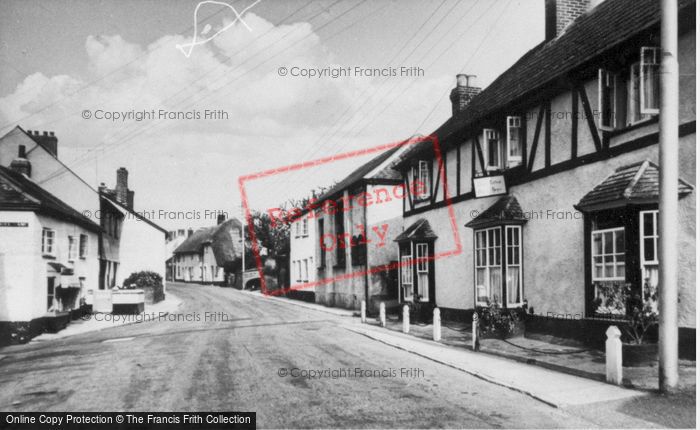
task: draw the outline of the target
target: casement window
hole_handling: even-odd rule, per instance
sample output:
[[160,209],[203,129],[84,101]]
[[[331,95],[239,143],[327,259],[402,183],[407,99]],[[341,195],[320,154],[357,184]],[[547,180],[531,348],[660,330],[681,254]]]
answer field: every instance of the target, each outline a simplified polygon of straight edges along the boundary
[[595,230],[591,232],[592,238],[592,279],[594,282],[599,281],[625,281],[625,231],[624,227],[617,227],[601,230]]
[[503,157],[499,133],[496,129],[484,129],[483,134],[484,152],[486,167],[487,170],[503,170]]
[[401,256],[401,283],[404,301],[413,301],[413,272],[412,255],[410,252],[410,246],[409,248],[409,253]]
[[521,129],[521,116],[507,116],[507,147],[508,167],[515,167],[522,164],[523,148]]
[[68,236],[68,260],[71,261],[75,261],[77,257],[77,241],[75,236]]
[[660,74],[661,52],[658,47],[642,47],[640,54],[640,110],[642,114],[659,114],[660,89]]
[[87,256],[88,250],[88,236],[84,234],[80,234],[79,251],[79,257],[84,260]]
[[308,235],[308,219],[306,218],[305,217],[302,221],[302,235],[303,237],[307,237]]
[[304,271],[303,282],[308,282],[309,280],[308,260],[309,259],[304,259],[303,262],[304,267]]
[[416,243],[416,259],[417,289],[418,297],[420,301],[429,301],[429,278],[428,243]]
[[616,128],[617,124],[616,109],[618,101],[618,74],[612,72],[604,69],[599,69],[599,86],[598,90],[599,100],[599,128],[602,130],[612,130]]
[[660,97],[660,59],[661,53],[659,48],[647,46],[640,49],[639,59],[627,67],[616,70],[599,69],[598,81],[598,95],[599,109],[596,113],[598,117],[598,124],[600,129],[609,131],[636,123],[651,118],[651,116],[659,113]]
[[42,255],[49,256],[55,256],[55,230],[48,228],[43,228],[42,233]]
[[414,201],[418,202],[426,200],[430,198],[432,186],[431,175],[431,163],[427,160],[419,160],[417,165],[413,166],[413,180],[415,185],[416,192],[413,196]]
[[502,304],[502,277],[501,258],[502,254],[501,241],[501,226],[492,228],[475,231],[475,279],[477,299],[478,303],[484,305],[491,301]]
[[642,296],[645,300],[650,299],[655,302],[657,297],[657,291],[659,270],[658,253],[658,210],[640,211],[640,259],[642,287]]
[[298,219],[295,223],[295,238],[296,238],[300,237],[301,233],[301,221],[298,221]]

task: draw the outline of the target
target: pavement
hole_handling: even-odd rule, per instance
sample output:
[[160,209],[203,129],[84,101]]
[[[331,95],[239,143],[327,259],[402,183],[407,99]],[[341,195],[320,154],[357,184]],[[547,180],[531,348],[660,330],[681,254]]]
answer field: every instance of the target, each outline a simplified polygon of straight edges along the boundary
[[[459,367],[478,367],[479,361],[465,361],[464,351],[450,352],[452,348],[435,344],[436,350],[413,344],[404,345],[426,356],[401,349],[396,335],[384,330],[386,338],[379,340],[350,329],[373,330],[356,319],[332,314],[308,306],[300,307],[285,299],[273,300],[233,289],[189,284],[168,284],[168,290],[183,300],[181,307],[166,317],[42,342],[2,348],[0,364],[0,410],[13,412],[30,411],[135,411],[256,411],[259,428],[421,428],[428,427],[473,428],[584,428],[602,427],[651,428],[672,426],[695,427],[694,406],[649,395],[611,399],[555,408],[526,392],[498,385]],[[556,383],[555,379],[541,379],[540,384]],[[445,355],[441,362],[435,359],[434,354]]]
[[56,333],[44,333],[32,339],[30,343],[44,342],[82,334],[130,324],[140,323],[153,314],[158,315],[166,315],[177,310],[183,301],[173,294],[168,292],[164,300],[155,304],[145,306],[144,312],[140,314],[130,315],[119,315],[96,313],[85,315],[83,318],[70,322],[67,327]]

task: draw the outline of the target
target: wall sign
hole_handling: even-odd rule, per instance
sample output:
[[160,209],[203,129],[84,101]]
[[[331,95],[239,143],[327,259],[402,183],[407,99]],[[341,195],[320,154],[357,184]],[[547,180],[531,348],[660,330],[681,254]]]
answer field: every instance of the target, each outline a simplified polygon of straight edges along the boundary
[[28,227],[29,224],[26,222],[0,222],[0,227]]
[[498,175],[496,176],[486,176],[473,179],[475,197],[479,198],[483,197],[507,194],[507,190],[504,175]]

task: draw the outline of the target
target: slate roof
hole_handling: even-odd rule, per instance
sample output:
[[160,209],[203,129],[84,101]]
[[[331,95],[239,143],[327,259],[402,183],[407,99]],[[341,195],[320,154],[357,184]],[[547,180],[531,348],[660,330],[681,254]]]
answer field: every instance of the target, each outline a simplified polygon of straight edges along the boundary
[[[577,210],[588,211],[597,209],[619,207],[634,204],[657,202],[659,197],[659,167],[647,159],[630,165],[620,167],[612,174],[588,193],[574,206]],[[692,185],[679,178],[678,185],[678,192],[681,196],[689,194],[693,189]]]
[[116,207],[121,210],[129,213],[141,222],[144,222],[166,234],[169,233],[165,229],[146,217],[132,209],[123,204],[119,202],[108,193],[100,192],[100,196]]
[[[442,145],[451,136],[468,128],[488,116],[553,85],[559,80],[625,41],[659,24],[660,20],[660,2],[656,0],[606,0],[593,9],[576,20],[558,38],[543,42],[528,52],[486,88],[472,99],[466,108],[440,126],[434,133]],[[403,155],[398,168],[405,166],[406,160],[430,150],[431,143],[418,144]],[[695,13],[694,8],[695,0],[678,0],[680,13]]]
[[514,196],[507,195],[501,197],[496,202],[465,225],[466,227],[475,228],[480,228],[500,224],[524,224],[527,220],[518,201]]
[[435,240],[438,236],[434,232],[432,228],[427,220],[421,218],[415,222],[407,228],[393,240],[396,242],[402,242],[412,240]]
[[30,179],[8,168],[0,166],[0,206],[3,210],[32,211],[55,218],[74,223],[92,231],[101,231],[101,226],[84,216],[78,211],[41,187]]

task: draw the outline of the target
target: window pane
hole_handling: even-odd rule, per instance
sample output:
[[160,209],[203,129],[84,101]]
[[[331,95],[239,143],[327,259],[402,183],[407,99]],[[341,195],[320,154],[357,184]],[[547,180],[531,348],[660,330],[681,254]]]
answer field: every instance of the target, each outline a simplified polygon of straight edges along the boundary
[[616,277],[623,278],[625,277],[625,264],[623,263],[618,263],[617,266],[617,270]]
[[615,231],[615,240],[616,238],[615,247],[615,252],[624,252],[625,248],[625,244],[624,231],[625,230]]
[[644,261],[655,261],[656,259],[654,245],[655,240],[652,238],[646,238],[648,239],[644,239]]
[[593,237],[593,249],[592,251],[594,256],[597,255],[601,255],[602,253],[602,235],[600,234],[594,234]]
[[492,286],[491,297],[493,300],[499,303],[502,303],[501,297],[501,293],[500,289],[502,284],[501,277],[501,271],[500,267],[496,268],[491,268],[489,272],[489,284]]
[[611,232],[605,232],[607,233],[603,233],[604,251],[605,254],[609,254],[614,252],[613,249],[613,233]]
[[649,212],[643,214],[643,234],[646,236],[650,236],[654,235],[653,223],[654,213]]

